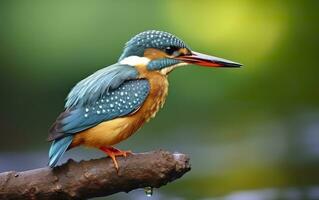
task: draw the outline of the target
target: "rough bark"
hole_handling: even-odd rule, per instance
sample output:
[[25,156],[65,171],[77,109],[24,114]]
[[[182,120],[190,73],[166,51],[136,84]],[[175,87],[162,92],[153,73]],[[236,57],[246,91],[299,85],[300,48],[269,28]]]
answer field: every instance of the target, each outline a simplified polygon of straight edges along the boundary
[[48,167],[21,172],[9,171],[0,174],[0,199],[13,200],[25,199],[42,200],[65,199],[69,200],[86,199],[94,197],[107,196],[119,192],[128,192],[134,189],[146,187],[148,186],[158,188],[180,177],[185,173],[190,170],[189,158],[183,154],[169,152],[160,150],[159,151],[129,155],[127,158],[117,157],[120,168],[117,173],[110,158],[103,158],[86,161],[77,162],[70,160],[61,166],[52,169]]

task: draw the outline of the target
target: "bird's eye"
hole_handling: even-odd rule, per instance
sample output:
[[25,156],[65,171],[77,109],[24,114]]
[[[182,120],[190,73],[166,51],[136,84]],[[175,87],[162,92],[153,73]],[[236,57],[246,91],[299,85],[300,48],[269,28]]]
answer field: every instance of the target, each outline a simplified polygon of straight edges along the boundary
[[176,51],[178,51],[179,48],[177,48],[179,47],[169,46],[165,48],[165,52],[169,55],[173,55]]

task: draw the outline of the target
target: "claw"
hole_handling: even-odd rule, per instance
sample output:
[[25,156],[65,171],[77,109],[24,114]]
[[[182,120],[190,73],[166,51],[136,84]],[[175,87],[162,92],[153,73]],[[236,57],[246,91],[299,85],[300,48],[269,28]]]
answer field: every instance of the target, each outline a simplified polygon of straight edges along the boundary
[[132,154],[132,151],[124,151],[117,149],[113,147],[100,147],[99,149],[107,154],[112,160],[117,171],[119,170],[119,168],[116,158],[116,156],[119,156],[128,157],[126,156]]

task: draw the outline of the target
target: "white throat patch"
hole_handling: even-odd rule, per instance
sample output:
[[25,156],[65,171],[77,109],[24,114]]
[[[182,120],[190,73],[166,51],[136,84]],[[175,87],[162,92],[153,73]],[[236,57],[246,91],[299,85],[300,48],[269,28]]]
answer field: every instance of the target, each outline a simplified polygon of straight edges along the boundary
[[146,65],[150,62],[150,59],[146,57],[132,56],[128,56],[130,57],[127,57],[120,61],[119,63],[122,64],[134,66],[141,65],[145,66]]

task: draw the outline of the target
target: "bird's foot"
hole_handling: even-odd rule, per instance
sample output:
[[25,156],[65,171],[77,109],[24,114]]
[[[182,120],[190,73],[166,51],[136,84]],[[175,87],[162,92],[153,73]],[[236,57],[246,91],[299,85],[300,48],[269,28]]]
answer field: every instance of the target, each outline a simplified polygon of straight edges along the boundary
[[118,172],[119,167],[116,159],[116,156],[119,156],[128,157],[126,156],[133,153],[130,151],[124,151],[117,149],[113,147],[100,147],[100,150],[106,153],[112,160],[114,164],[114,166]]

